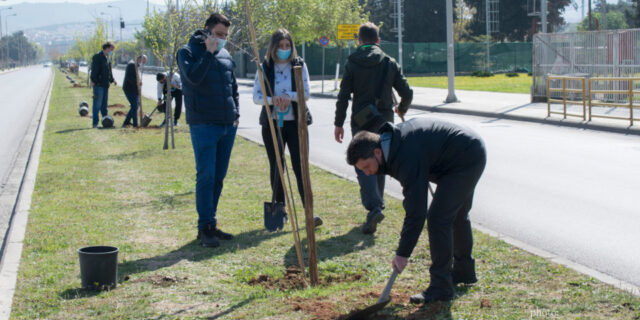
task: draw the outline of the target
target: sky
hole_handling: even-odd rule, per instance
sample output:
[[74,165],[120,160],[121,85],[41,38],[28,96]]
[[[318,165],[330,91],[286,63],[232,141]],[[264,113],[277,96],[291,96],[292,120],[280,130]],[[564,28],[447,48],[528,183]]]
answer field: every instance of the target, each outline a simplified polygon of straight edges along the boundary
[[[45,2],[49,3],[64,2],[73,2],[89,4],[101,3],[106,2],[110,2],[103,0],[78,0],[74,1],[64,0],[0,0],[0,5],[9,5],[21,3],[26,2],[37,3],[41,3]],[[565,20],[570,23],[575,23],[581,21],[581,6],[582,0],[574,0],[579,6],[578,10],[575,10],[572,6],[568,6],[565,10]],[[149,0],[150,3],[159,4],[165,4],[167,0]],[[619,0],[605,0],[609,3],[617,4]],[[592,0],[592,7],[598,0]],[[585,7],[586,7],[587,0],[585,0]],[[585,15],[588,10],[585,9]],[[514,1],[512,0],[505,0],[508,1]]]
[[[77,0],[73,1],[65,0],[0,0],[0,5],[4,6],[7,5],[12,5],[26,2],[33,3],[57,3],[70,2],[75,3],[92,4],[108,2],[112,1],[98,0]],[[166,4],[165,0],[149,0],[150,3],[157,4]]]
[[[578,5],[578,10],[576,10],[571,6],[566,7],[564,16],[565,20],[569,23],[576,23],[581,21],[581,13],[582,9],[581,8],[582,0],[574,0]],[[585,8],[584,12],[586,17],[588,10],[588,0],[584,0]],[[617,4],[620,0],[607,0],[607,3],[613,4]],[[595,4],[600,0],[592,0],[592,11],[595,6]]]

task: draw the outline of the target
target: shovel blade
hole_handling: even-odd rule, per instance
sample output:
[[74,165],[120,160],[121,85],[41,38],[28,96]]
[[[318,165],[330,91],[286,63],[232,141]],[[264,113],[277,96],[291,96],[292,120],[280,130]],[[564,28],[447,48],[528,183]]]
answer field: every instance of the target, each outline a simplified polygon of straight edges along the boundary
[[284,209],[284,204],[276,202],[264,202],[264,225],[266,229],[270,232],[274,232],[280,230],[284,228],[284,224],[286,220],[286,213]]
[[383,302],[377,303],[362,310],[350,313],[347,317],[346,320],[362,320],[369,319],[369,317],[382,310],[391,300],[392,299],[389,299]]
[[143,127],[147,127],[151,121],[152,120],[150,116],[147,114],[145,114],[142,119],[141,122],[141,126]]

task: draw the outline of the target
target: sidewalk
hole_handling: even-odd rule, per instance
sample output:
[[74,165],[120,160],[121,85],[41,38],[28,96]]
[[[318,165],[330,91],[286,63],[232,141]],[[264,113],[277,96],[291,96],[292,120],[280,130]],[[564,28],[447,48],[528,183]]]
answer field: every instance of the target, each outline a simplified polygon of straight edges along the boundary
[[[460,114],[510,120],[524,121],[594,130],[636,135],[640,135],[640,125],[629,126],[629,120],[594,118],[590,121],[584,121],[579,117],[568,117],[564,120],[562,114],[554,114],[547,118],[547,103],[531,103],[530,94],[521,94],[478,91],[456,90],[456,96],[460,102],[447,104],[443,102],[447,96],[447,89],[412,87],[415,93],[411,107],[426,111]],[[338,93],[334,88],[334,80],[324,80],[324,92],[322,92],[322,80],[313,80],[310,85],[311,96],[326,98],[336,98]],[[611,116],[628,117],[629,109],[596,107],[592,114],[605,114]],[[575,105],[567,105],[567,113],[582,114],[582,107]],[[238,84],[246,86],[253,86],[253,79],[238,79]],[[559,104],[551,104],[552,111],[562,112],[563,106]]]

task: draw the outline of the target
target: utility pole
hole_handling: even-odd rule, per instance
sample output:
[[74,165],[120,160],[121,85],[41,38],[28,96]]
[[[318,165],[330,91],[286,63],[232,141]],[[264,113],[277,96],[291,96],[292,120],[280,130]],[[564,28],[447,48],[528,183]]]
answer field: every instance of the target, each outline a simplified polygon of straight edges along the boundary
[[541,27],[542,33],[547,33],[547,0],[541,0],[541,22],[542,26]]
[[448,87],[448,94],[445,103],[459,102],[455,94],[455,86],[454,82],[455,72],[454,50],[453,31],[453,7],[452,0],[446,0],[446,24],[447,32],[446,36],[447,40],[447,65]]
[[398,61],[401,68],[403,67],[403,63],[402,36],[403,38],[402,31],[402,17],[403,13],[402,8],[402,1],[404,0],[397,0],[397,24],[398,34],[397,32],[398,38],[398,57],[399,57]]

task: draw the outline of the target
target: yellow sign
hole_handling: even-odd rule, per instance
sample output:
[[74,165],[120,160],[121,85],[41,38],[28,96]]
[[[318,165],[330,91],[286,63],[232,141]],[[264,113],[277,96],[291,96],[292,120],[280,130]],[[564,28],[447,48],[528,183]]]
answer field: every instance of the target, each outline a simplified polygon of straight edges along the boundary
[[339,24],[338,27],[338,40],[353,40],[357,39],[358,30],[360,25],[356,24]]

